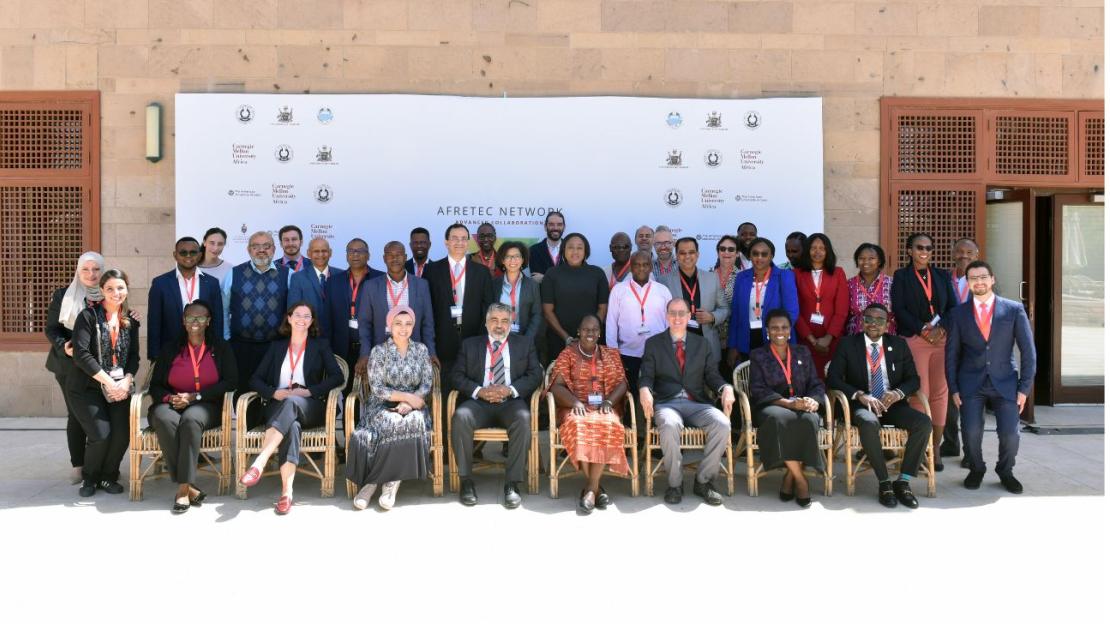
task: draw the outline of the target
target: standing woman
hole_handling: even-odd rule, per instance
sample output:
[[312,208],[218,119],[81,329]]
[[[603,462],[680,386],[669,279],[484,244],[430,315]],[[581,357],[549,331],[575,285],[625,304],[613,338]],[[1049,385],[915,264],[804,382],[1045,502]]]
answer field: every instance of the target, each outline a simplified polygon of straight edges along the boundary
[[129,444],[129,412],[134,376],[139,366],[139,322],[129,316],[127,306],[128,278],[121,270],[111,269],[102,274],[99,284],[103,298],[101,306],[83,308],[74,323],[72,342],[75,369],[66,379],[66,390],[70,405],[87,438],[82,474],[83,482],[78,494],[83,497],[93,496],[98,488],[113,495],[125,491],[118,482],[120,465]]
[[195,486],[199,450],[204,430],[220,425],[224,394],[238,388],[238,368],[230,347],[214,329],[214,316],[209,303],[198,299],[184,307],[182,320],[184,331],[177,340],[169,342],[160,350],[151,375],[150,388],[151,405],[148,420],[154,429],[172,480],[179,485],[171,512],[182,513],[204,501],[206,494]]
[[600,319],[605,319],[607,309],[609,288],[603,271],[598,267],[586,264],[590,254],[589,242],[581,233],[571,233],[563,238],[560,249],[561,263],[546,273],[541,286],[544,318],[547,324],[547,356],[553,359],[567,346],[575,340],[573,333],[585,315],[594,314]]
[[838,267],[835,252],[829,239],[824,233],[813,233],[806,238],[798,267],[794,269],[798,293],[799,311],[796,326],[800,340],[808,341],[818,376],[824,381],[825,366],[831,359],[840,337],[844,334],[849,310],[847,280],[844,271]]
[[792,327],[799,314],[794,272],[774,267],[772,263],[775,252],[774,244],[766,238],[758,237],[752,241],[749,251],[752,266],[738,274],[735,280],[728,336],[729,362],[732,367],[739,361],[747,358],[751,351],[765,343],[765,312],[779,308],[784,309],[790,316]]
[[[886,261],[885,252],[878,244],[864,242],[855,250],[854,260],[859,272],[848,283],[849,314],[846,335],[863,333],[863,311],[872,304],[881,304],[888,310],[892,310],[891,294],[892,278],[883,272]],[[890,334],[896,334],[896,321],[893,313],[889,319],[886,332]]]
[[378,484],[383,484],[379,505],[384,510],[390,510],[394,504],[397,490],[401,481],[427,478],[433,417],[424,400],[433,386],[433,371],[426,346],[411,340],[416,314],[406,304],[391,308],[386,320],[389,336],[385,342],[374,347],[370,353],[367,371],[368,391],[360,420],[350,439],[346,467],[347,478],[360,487],[353,501],[354,508],[361,510],[366,508]]
[[222,284],[224,277],[232,268],[231,263],[224,261],[221,256],[226,244],[227,236],[225,231],[216,226],[207,230],[202,241],[202,254],[199,266],[203,273],[213,276]]
[[509,305],[513,310],[510,331],[535,340],[539,334],[543,324],[542,304],[539,283],[533,280],[525,279],[524,270],[527,266],[527,247],[519,241],[507,241],[499,248],[497,262],[503,274],[493,280],[494,294],[499,302]]
[[599,483],[606,465],[617,473],[625,476],[629,470],[624,447],[624,430],[620,408],[626,397],[628,386],[618,348],[599,346],[601,323],[596,316],[589,314],[582,318],[577,330],[578,344],[562,351],[553,365],[550,388],[557,405],[556,422],[570,462],[587,477],[587,484],[580,495],[577,511],[581,514],[589,514],[594,508],[605,509],[611,500]]
[[45,333],[51,345],[46,362],[46,368],[53,373],[62,393],[67,409],[67,442],[72,469],[71,480],[73,484],[81,483],[86,441],[84,430],[76,418],[66,393],[66,379],[74,371],[72,337],[75,321],[82,310],[99,305],[103,298],[98,282],[104,267],[104,259],[100,254],[90,251],[79,256],[74,277],[69,285],[54,292],[48,312],[45,329]]
[[750,388],[753,405],[753,425],[758,429],[757,433],[760,457],[765,469],[771,470],[785,465],[786,471],[779,493],[783,502],[796,498],[797,505],[807,508],[811,501],[809,486],[803,470],[808,465],[819,471],[825,469],[825,460],[819,449],[818,434],[820,423],[818,411],[823,404],[825,389],[807,347],[790,345],[790,316],[785,310],[777,309],[768,313],[766,324],[770,344],[751,350]]
[[303,301],[290,306],[274,340],[250,380],[250,388],[263,398],[263,418],[266,424],[262,450],[251,466],[240,478],[240,483],[248,487],[257,484],[268,459],[276,450],[282,482],[281,496],[275,507],[277,514],[286,515],[292,507],[293,483],[300,456],[300,435],[302,430],[320,426],[325,420],[326,398],[330,391],[343,385],[343,376],[327,339],[319,337],[319,326],[311,306]]
[[[956,297],[949,274],[930,265],[934,245],[931,236],[923,233],[913,233],[905,240],[911,263],[894,273],[891,297],[899,335],[906,337],[921,383],[921,390],[928,399],[933,424],[935,471],[943,470],[939,448],[942,441],[948,403],[948,391],[945,368],[946,329],[948,312],[955,306]],[[911,403],[917,403],[917,398],[911,398]]]
[[[739,244],[738,239],[732,235],[723,235],[717,245],[717,262],[713,269],[724,295],[727,307],[731,310],[736,277],[740,271],[735,265]],[[722,354],[726,353],[729,333],[731,314],[723,321],[718,323],[718,332],[722,347]],[[721,358],[721,371],[726,380],[730,380],[732,376],[729,370],[727,359]]]

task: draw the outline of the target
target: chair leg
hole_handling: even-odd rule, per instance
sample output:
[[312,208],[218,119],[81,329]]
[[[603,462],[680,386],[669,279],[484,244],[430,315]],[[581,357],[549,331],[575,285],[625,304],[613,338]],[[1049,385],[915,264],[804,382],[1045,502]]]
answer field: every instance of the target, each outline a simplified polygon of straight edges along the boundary
[[[654,494],[653,483],[654,479],[652,465],[652,448],[649,438],[645,438],[644,461],[644,484],[646,495],[651,498]],[[649,432],[646,437],[651,437]]]
[[321,483],[321,496],[326,498],[334,496],[334,491],[336,464],[336,453],[334,445],[334,439],[327,447],[325,453],[323,472],[324,474]]
[[633,497],[639,497],[640,483],[638,465],[638,449],[634,440],[631,446],[631,465],[630,469],[631,493]]
[[436,497],[442,497],[443,493],[443,474],[444,470],[443,463],[443,456],[442,445],[438,445],[433,448],[433,469],[432,473],[433,487],[433,495]]
[[[239,451],[236,455],[236,475],[240,476],[245,472],[247,464],[247,453]],[[247,499],[247,489],[237,478],[235,484],[236,496],[240,499]]]
[[217,495],[222,496],[227,495],[230,485],[230,481],[232,469],[231,464],[231,455],[229,447],[223,447],[220,453],[220,468]]
[[751,434],[746,432],[745,436],[748,437],[746,446],[747,472],[748,486],[749,496],[754,497],[758,496],[758,486],[757,469],[754,460],[754,452],[752,448]]
[[453,492],[458,492],[460,488],[460,484],[453,445],[449,445],[448,452],[450,479],[450,490]]
[[555,499],[559,498],[558,487],[559,478],[556,466],[556,460],[559,452],[555,446],[550,446],[549,471],[549,497]]
[[138,451],[130,450],[130,488],[129,497],[131,501],[140,501],[142,498],[142,481],[140,477],[139,467],[141,466],[141,455]]

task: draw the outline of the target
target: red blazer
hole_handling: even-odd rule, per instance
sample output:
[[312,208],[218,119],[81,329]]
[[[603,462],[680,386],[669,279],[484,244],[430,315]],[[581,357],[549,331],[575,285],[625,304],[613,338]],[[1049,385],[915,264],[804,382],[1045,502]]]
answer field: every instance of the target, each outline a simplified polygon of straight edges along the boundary
[[794,269],[799,303],[799,317],[796,323],[799,339],[806,339],[811,335],[821,337],[828,333],[837,339],[844,334],[849,312],[849,304],[847,280],[843,269],[837,267],[831,276],[823,272],[821,282],[821,312],[825,320],[824,326],[811,326],[810,317],[817,309],[817,297],[811,272],[800,269]]

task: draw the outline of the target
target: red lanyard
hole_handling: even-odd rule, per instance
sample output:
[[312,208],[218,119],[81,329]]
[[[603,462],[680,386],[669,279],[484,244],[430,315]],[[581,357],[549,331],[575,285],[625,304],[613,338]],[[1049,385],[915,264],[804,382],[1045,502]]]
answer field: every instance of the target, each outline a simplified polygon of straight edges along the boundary
[[649,282],[644,292],[643,297],[640,296],[636,289],[636,284],[633,280],[629,285],[631,290],[640,305],[641,313],[641,321],[642,325],[646,325],[646,316],[645,307],[648,295],[649,296],[653,283]]
[[348,277],[351,291],[350,318],[353,319],[356,317],[356,305],[358,294],[362,283],[361,279],[357,285],[356,284],[353,275],[349,273]]
[[936,316],[935,309],[932,301],[933,293],[931,278],[931,271],[926,267],[926,277],[923,279],[916,269],[911,267],[911,269],[923,289],[929,305],[930,315],[934,317]]
[[414,272],[417,277],[422,277],[422,274],[427,261],[423,263],[418,263],[414,260],[413,264],[414,266]]
[[465,276],[465,266],[460,263],[461,270],[459,272],[457,276],[453,267],[450,269],[451,277],[451,282],[453,301],[455,305],[459,305],[459,297],[457,291],[457,286],[461,283]]
[[294,359],[293,350],[291,341],[288,348],[288,357],[290,364],[290,373],[289,388],[292,388],[294,384],[294,376],[296,368],[306,350],[307,340],[301,347],[299,352]]
[[406,276],[403,287],[399,290],[401,291],[394,296],[393,281],[387,275],[387,285],[388,293],[391,303],[391,308],[397,307],[399,304],[402,297],[406,293],[409,283],[407,276]]
[[495,352],[491,343],[487,343],[487,348],[489,355],[489,360],[488,377],[489,383],[492,383],[494,378],[493,368],[495,364],[508,344],[507,338]]
[[794,394],[792,383],[792,366],[791,353],[789,347],[787,347],[786,363],[779,355],[778,352],[773,345],[769,348],[783,372],[786,380],[787,388],[787,392],[789,396],[793,396]]
[[669,275],[670,272],[674,270],[675,262],[672,257],[671,263],[668,268],[664,269],[663,265],[660,261],[659,268],[659,275]]
[[194,375],[194,379],[195,391],[198,392],[201,390],[200,379],[200,364],[205,354],[206,346],[203,342],[200,347],[200,351],[199,356],[194,353],[192,344],[188,345],[189,353]]
[[769,268],[767,275],[763,281],[759,281],[755,280],[754,270],[753,273],[753,283],[755,294],[755,307],[756,319],[761,318],[761,309],[762,293],[770,279],[771,271]]
[[718,266],[718,267],[715,271],[717,274],[720,286],[723,291],[726,288],[728,276],[731,274],[731,270],[726,274],[722,272],[723,267]]
[[[512,283],[509,295],[510,303],[513,313],[513,321],[517,320],[517,291],[521,280],[523,276],[521,274],[514,283]],[[505,282],[508,283],[508,276],[505,277]]]
[[191,281],[182,277],[185,284],[187,302],[186,300],[185,304],[191,303],[194,299],[198,275],[195,272]]
[[691,314],[697,313],[697,309],[694,304],[694,300],[698,292],[699,287],[696,272],[694,278],[694,283],[692,288],[687,286],[685,275],[679,272],[681,286],[688,296],[691,309]]
[[118,365],[118,358],[117,345],[119,336],[118,313],[115,316],[117,323],[113,326],[107,319],[110,338],[110,342],[112,353],[112,363],[114,367]]
[[959,303],[964,303],[967,299],[969,288],[969,284],[965,281],[964,287],[960,290],[959,283],[959,279],[956,274],[956,270],[953,270],[952,275],[954,289],[958,292],[959,298]]
[[285,264],[288,268],[291,264],[293,267],[291,272],[296,272],[300,271],[304,261],[306,257],[302,256],[295,264],[292,261],[286,260]]
[[622,280],[627,273],[630,268],[631,259],[618,271],[620,272],[613,273],[610,277],[609,284],[610,289],[612,289],[616,283]]
[[879,273],[870,287],[865,285],[862,276],[860,278],[860,283],[864,288],[868,305],[875,303],[885,303],[877,299],[877,293],[881,290],[883,282],[884,282],[885,274]]
[[811,274],[814,286],[816,306],[815,313],[820,314],[822,300],[820,290],[822,279],[823,270],[811,272]]

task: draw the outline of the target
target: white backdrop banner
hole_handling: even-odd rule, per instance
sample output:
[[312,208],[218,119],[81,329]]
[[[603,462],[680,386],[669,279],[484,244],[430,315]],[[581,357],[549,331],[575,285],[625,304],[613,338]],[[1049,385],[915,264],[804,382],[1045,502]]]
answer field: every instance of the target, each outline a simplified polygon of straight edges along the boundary
[[702,266],[713,264],[715,240],[749,220],[777,245],[777,261],[783,261],[782,242],[790,231],[814,232],[823,230],[823,154],[821,98],[735,99],[731,100],[604,97],[498,98],[408,95],[177,94],[175,112],[176,156],[176,229],[179,236],[201,236],[208,227],[219,226],[230,234],[224,258],[235,263],[247,260],[246,238],[257,230],[276,231],[286,223],[300,226],[307,240],[317,235],[331,239],[335,265],[345,266],[344,247],[355,236],[370,244],[372,265],[381,268],[381,250],[388,240],[407,242],[410,229],[424,225],[431,233],[433,258],[444,257],[443,232],[452,222],[466,223],[473,234],[487,220],[496,227],[499,238],[534,242],[543,236],[542,222],[550,210],[564,213],[568,232],[583,232],[592,243],[591,265],[609,263],[608,240],[618,230],[632,235],[639,225],[669,225],[677,237],[693,236],[702,241]]

